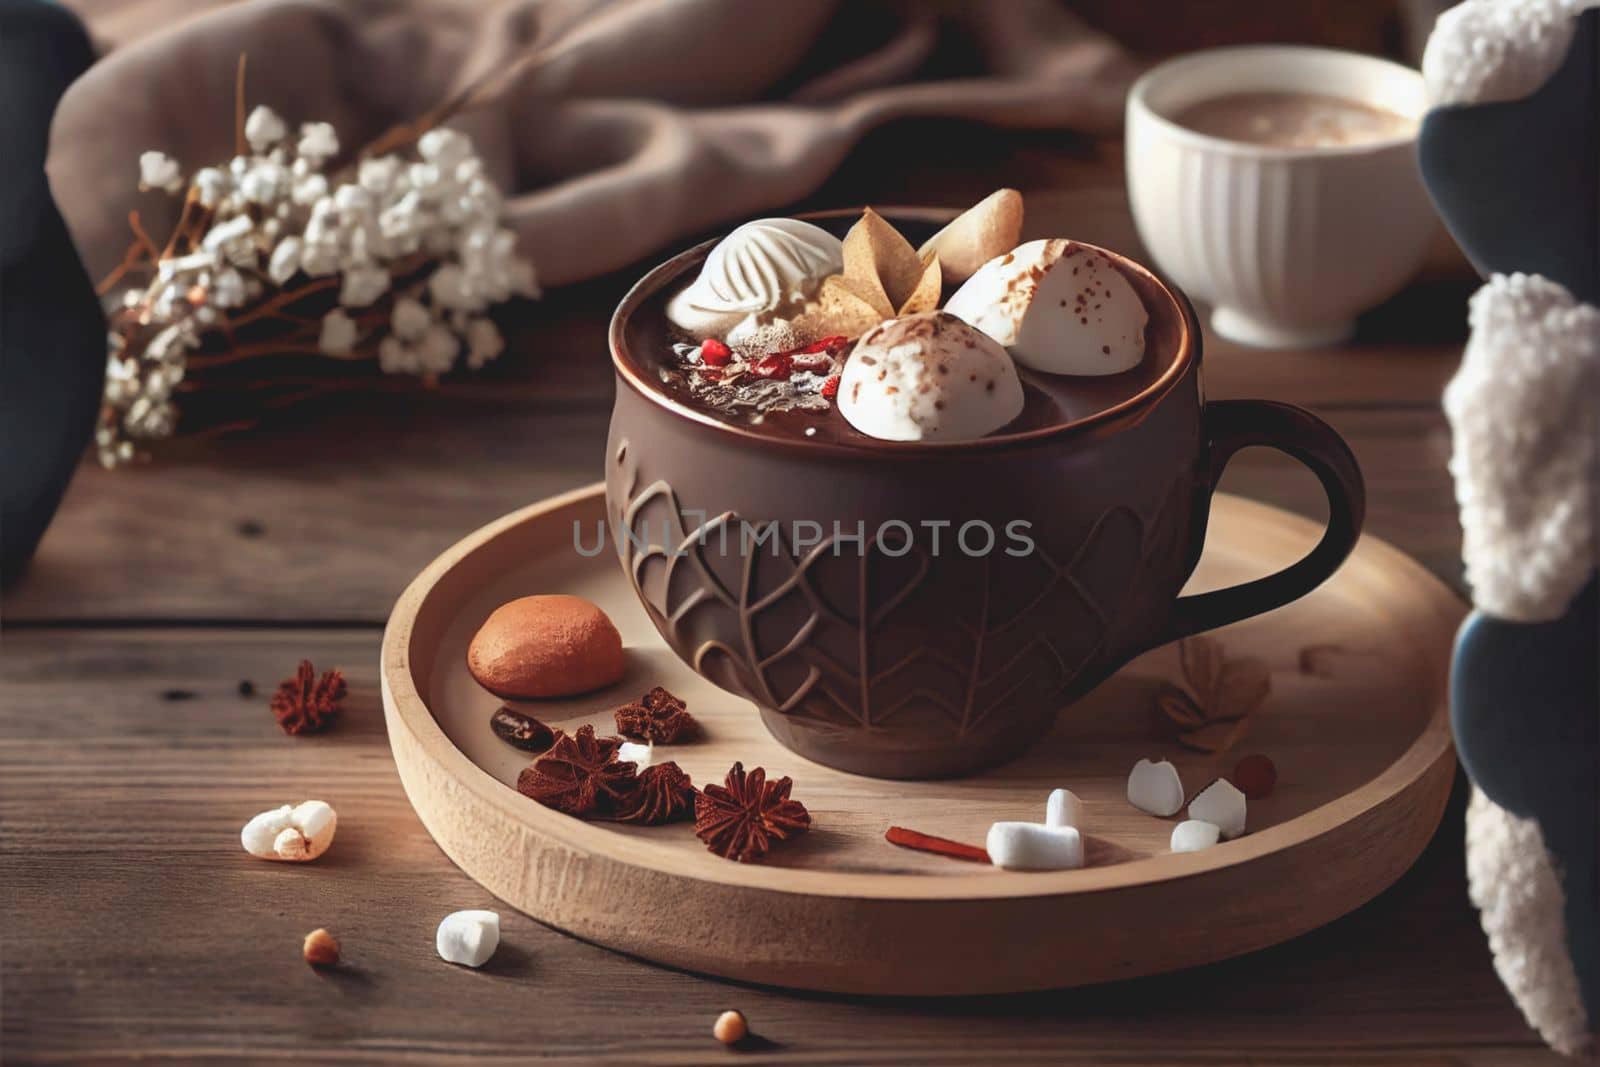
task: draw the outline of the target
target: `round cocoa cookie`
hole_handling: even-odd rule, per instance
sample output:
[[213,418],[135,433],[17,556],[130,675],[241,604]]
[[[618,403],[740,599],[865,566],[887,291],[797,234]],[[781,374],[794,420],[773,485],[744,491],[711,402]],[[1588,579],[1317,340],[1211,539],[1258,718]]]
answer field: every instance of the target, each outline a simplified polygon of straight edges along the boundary
[[501,698],[542,698],[568,696],[612,684],[622,676],[625,667],[620,634],[601,608],[581,597],[559,594],[528,596],[503,604],[488,617],[470,642],[467,655],[468,670],[483,687]]

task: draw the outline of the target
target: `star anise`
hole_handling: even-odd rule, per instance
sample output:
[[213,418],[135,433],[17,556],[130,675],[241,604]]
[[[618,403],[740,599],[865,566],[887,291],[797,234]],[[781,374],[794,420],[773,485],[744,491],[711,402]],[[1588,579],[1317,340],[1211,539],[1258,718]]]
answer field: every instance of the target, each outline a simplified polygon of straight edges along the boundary
[[307,659],[299,663],[295,677],[281,682],[270,700],[270,708],[278,723],[285,733],[292,735],[318,731],[326,727],[341,709],[341,704],[347,692],[346,682],[340,670],[329,670],[318,677],[312,663]]
[[616,821],[654,825],[662,824],[693,816],[697,793],[689,776],[673,761],[647,767],[639,774],[635,789],[617,805],[614,817]]
[[521,772],[517,784],[518,791],[544,805],[571,815],[582,816],[592,814],[609,815],[637,786],[635,763],[615,759],[621,740],[615,737],[597,738],[592,726],[584,725],[573,736],[557,730],[553,745],[547,753]]
[[1202,636],[1184,639],[1179,645],[1180,661],[1186,685],[1164,684],[1155,697],[1159,709],[1178,727],[1177,741],[1186,747],[1210,754],[1228,750],[1246,734],[1255,713],[1271,692],[1271,673],[1262,661],[1250,658],[1227,659],[1219,642]]
[[695,807],[695,832],[713,853],[741,862],[758,861],[765,855],[774,840],[783,841],[805,832],[810,827],[810,816],[803,805],[789,796],[793,781],[787,776],[771,782],[767,781],[764,769],[758,767],[746,774],[741,763],[734,763],[723,786],[708,785],[698,795]]
[[686,703],[658,685],[649,691],[638,701],[618,708],[615,713],[616,724],[619,732],[628,737],[664,744],[670,744],[693,733],[698,725],[686,709]]

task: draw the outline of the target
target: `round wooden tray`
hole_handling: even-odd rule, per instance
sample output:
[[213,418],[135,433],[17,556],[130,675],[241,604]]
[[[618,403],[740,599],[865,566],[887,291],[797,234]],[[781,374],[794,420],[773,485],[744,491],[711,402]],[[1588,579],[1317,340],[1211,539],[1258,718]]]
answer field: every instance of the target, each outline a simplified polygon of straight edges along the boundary
[[[468,875],[510,905],[577,936],[664,964],[764,984],[849,993],[939,995],[1007,992],[1101,982],[1210,962],[1285,940],[1347,913],[1391,884],[1417,857],[1442,816],[1454,769],[1445,705],[1446,664],[1463,607],[1446,587],[1395,549],[1368,536],[1333,580],[1301,602],[1215,634],[1229,658],[1258,657],[1272,668],[1272,692],[1235,751],[1209,756],[1183,750],[1153,700],[1160,683],[1181,677],[1176,647],[1146,653],[1063,714],[1055,730],[1024,759],[977,778],[929,782],[880,781],[830,770],[789,753],[767,735],[754,708],[697,678],[659,640],[609,549],[588,559],[574,550],[574,522],[592,547],[605,506],[595,486],[522,509],[468,536],[428,566],[399,599],[384,636],[381,677],[390,744],[407,794],[433,839]],[[499,703],[466,673],[465,645],[486,614],[505,600],[541,591],[586,595],[610,612],[630,649],[629,675],[613,689],[532,709],[548,723],[571,730],[586,722],[613,733],[611,709],[659,683],[684,698],[705,729],[702,741],[665,750],[699,783],[719,781],[735,760],[795,779],[794,794],[813,814],[813,831],[774,850],[764,865],[735,864],[708,852],[685,823],[653,828],[579,821],[525,799],[511,787],[529,757],[496,739],[487,723]],[[1197,854],[1167,852],[1173,821],[1146,816],[1125,802],[1126,774],[1139,757],[1172,758],[1191,793],[1249,751],[1269,753],[1280,771],[1277,791],[1250,806],[1250,833]],[[995,819],[1041,820],[1047,792],[1067,785],[1084,798],[1089,867],[1071,872],[1016,873],[895,848],[882,839],[890,824],[979,844]],[[1217,495],[1206,552],[1189,590],[1225,585],[1281,567],[1316,541],[1314,524],[1258,503]]]

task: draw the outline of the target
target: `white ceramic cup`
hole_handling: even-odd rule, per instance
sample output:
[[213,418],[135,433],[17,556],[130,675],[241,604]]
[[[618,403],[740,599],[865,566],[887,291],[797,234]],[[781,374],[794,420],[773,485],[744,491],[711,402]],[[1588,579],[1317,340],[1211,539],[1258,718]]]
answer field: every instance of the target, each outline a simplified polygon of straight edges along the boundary
[[1350,336],[1356,316],[1393,295],[1414,275],[1437,225],[1415,161],[1415,131],[1397,138],[1323,147],[1273,147],[1226,140],[1182,128],[1170,117],[1200,101],[1235,92],[1279,91],[1306,92],[1350,99],[1420,119],[1426,105],[1420,73],[1384,59],[1322,48],[1268,45],[1207,50],[1164,63],[1143,76],[1131,89],[1127,103],[1126,168],[1133,213],[1141,239],[1161,269],[1189,295],[1212,305],[1211,329],[1232,340],[1271,348],[1333,343]]

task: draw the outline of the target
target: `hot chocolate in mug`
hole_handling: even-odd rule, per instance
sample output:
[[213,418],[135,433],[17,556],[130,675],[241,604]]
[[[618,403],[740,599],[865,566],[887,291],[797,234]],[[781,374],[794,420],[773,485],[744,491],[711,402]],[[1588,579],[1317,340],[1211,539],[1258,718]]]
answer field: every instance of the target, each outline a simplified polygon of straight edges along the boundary
[[[834,768],[885,778],[923,778],[971,773],[1010,759],[1046,733],[1058,713],[1137,654],[1158,645],[1275,609],[1309,592],[1335,571],[1356,542],[1365,512],[1362,476],[1347,446],[1327,425],[1296,406],[1261,400],[1204,400],[1201,333],[1188,299],[1144,267],[1107,251],[1149,312],[1142,372],[1117,397],[1092,411],[955,443],[877,441],[850,434],[806,435],[728,420],[664,389],[658,367],[671,348],[662,303],[698,270],[711,241],[652,270],[622,301],[609,330],[618,388],[606,456],[607,518],[622,564],[649,616],[670,647],[700,675],[755,704],[771,734],[793,751]],[[1308,466],[1326,490],[1330,518],[1319,545],[1279,573],[1219,591],[1179,595],[1202,554],[1212,493],[1231,455],[1254,444],[1280,449]],[[936,228],[936,212],[894,212],[893,222],[914,241]],[[842,234],[854,212],[811,218]]]

